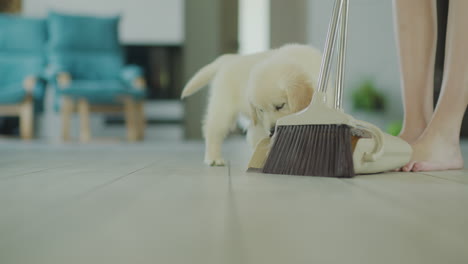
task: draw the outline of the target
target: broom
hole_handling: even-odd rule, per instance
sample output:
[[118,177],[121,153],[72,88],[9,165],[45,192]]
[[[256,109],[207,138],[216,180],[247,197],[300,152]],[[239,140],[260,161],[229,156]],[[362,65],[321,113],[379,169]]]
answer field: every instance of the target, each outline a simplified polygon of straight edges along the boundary
[[[335,0],[332,17],[328,31],[318,84],[318,89],[315,93],[309,106],[301,112],[279,119],[277,122],[273,140],[273,144],[262,171],[263,173],[298,175],[338,177],[354,177],[354,169],[352,151],[352,128],[356,126],[353,118],[343,112],[341,108],[346,38],[347,32],[347,22],[348,0]],[[338,66],[337,96],[335,102],[335,109],[326,105],[326,90],[330,68],[330,64],[336,39],[338,23],[341,16],[341,29],[340,50]]]

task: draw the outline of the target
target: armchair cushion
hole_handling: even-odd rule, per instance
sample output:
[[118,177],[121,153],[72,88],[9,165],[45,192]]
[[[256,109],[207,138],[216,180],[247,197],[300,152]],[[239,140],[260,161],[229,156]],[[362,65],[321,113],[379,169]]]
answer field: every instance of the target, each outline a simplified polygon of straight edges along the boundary
[[130,89],[122,82],[118,80],[103,80],[99,81],[79,80],[73,80],[68,87],[61,89],[56,90],[61,94],[69,96],[75,99],[84,98],[88,100],[93,103],[119,103],[120,97],[125,96],[131,96],[136,99],[140,99],[144,96],[144,92],[134,89]]
[[49,55],[49,62],[51,66],[62,71],[68,72],[72,75],[74,79],[83,80],[99,80],[120,79],[120,72],[123,65],[123,58],[119,54],[104,52],[91,52],[69,51],[58,51]]
[[30,54],[15,54],[0,52],[0,91],[2,87],[10,84],[21,83],[25,77],[33,75],[34,76],[41,76],[45,63],[45,59],[41,56],[34,55]]
[[8,15],[0,15],[0,86],[19,83],[28,75],[40,75],[46,62],[45,60],[44,51],[47,36],[45,22],[41,19],[26,18],[18,16]]
[[[26,95],[30,92],[35,101],[35,109],[40,111],[43,107],[43,101],[45,85],[42,75],[46,62],[46,58],[44,52],[47,38],[46,25],[45,21],[41,19],[27,18],[21,16],[17,16],[0,14],[0,104],[14,104],[23,101]],[[34,76],[36,81],[32,91],[27,92],[24,87],[23,83],[28,76]]]
[[49,44],[51,49],[56,50],[103,50],[107,51],[112,50],[120,50],[118,35],[118,26],[120,18],[119,16],[107,17],[100,17],[73,15],[65,14],[54,12],[49,12],[48,19],[48,25],[50,37]]
[[50,11],[47,22],[50,37],[49,44],[49,65],[71,74],[73,79],[84,80],[102,80],[119,79],[121,69],[123,66],[123,56],[118,37],[118,27],[119,17],[102,17],[84,16],[63,14]]
[[0,90],[0,104],[15,104],[21,102],[25,97],[27,93],[23,87],[21,82],[16,84],[11,84],[7,86],[3,86]]
[[0,17],[0,50],[3,51],[24,52],[29,53],[38,53],[42,54],[45,46],[47,37],[45,21],[43,19],[27,18],[18,16],[1,14]]

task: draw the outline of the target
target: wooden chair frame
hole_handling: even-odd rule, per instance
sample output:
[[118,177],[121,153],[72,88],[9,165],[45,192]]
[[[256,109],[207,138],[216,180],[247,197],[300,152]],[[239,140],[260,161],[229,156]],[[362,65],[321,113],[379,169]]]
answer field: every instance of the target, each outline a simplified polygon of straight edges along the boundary
[[38,80],[34,77],[31,76],[26,78],[23,82],[23,87],[27,92],[26,96],[22,102],[18,104],[0,105],[0,115],[5,116],[18,116],[20,120],[20,135],[21,139],[26,140],[31,140],[34,136],[34,102],[32,93],[37,81]]
[[[130,142],[140,141],[144,139],[145,122],[144,105],[144,101],[140,100],[138,101],[129,96],[121,98],[123,103],[123,106],[115,105],[100,105],[90,104],[87,99],[82,98],[75,100],[67,96],[62,96],[61,118],[62,120],[62,138],[65,142],[70,140],[71,115],[76,112],[79,114],[80,131],[79,136],[81,142],[85,143],[91,141],[91,133],[89,121],[90,113],[124,113],[127,131],[127,140]],[[58,86],[65,90],[71,82],[71,76],[67,73],[62,73],[57,76]],[[145,87],[144,79],[139,78],[134,81],[139,85],[137,87]]]

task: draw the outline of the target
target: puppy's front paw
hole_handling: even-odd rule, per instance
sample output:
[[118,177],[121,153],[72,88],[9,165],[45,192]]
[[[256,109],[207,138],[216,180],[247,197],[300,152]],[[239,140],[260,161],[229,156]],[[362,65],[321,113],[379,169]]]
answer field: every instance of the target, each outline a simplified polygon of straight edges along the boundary
[[220,158],[216,159],[205,159],[205,164],[206,164],[210,166],[225,166],[225,162],[224,159]]

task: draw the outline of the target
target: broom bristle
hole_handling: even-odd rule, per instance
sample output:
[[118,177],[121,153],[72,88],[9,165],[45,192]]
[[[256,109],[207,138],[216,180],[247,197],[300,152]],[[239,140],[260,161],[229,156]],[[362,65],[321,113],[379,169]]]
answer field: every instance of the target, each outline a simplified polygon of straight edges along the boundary
[[275,139],[267,159],[263,168],[264,173],[295,175],[314,176],[339,177],[354,177],[354,167],[352,154],[351,133],[351,129],[348,125],[335,124],[331,125],[303,125],[281,126],[277,127]]

